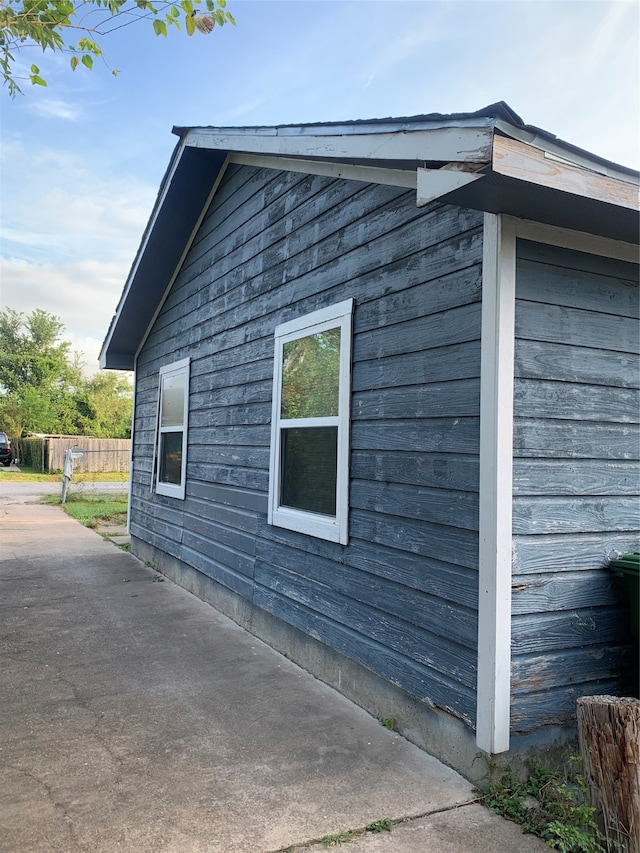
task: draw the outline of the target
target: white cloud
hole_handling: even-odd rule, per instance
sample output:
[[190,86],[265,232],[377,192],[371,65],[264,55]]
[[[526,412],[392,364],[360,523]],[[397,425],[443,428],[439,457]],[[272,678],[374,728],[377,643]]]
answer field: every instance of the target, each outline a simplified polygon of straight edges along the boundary
[[[447,97],[459,108],[467,109],[504,99],[529,123],[542,128],[573,144],[623,165],[637,168],[639,159],[638,138],[639,119],[638,32],[637,4],[623,0],[597,0],[590,2],[557,1],[552,4],[542,2],[476,3],[477,12],[491,32],[490,42],[473,35],[474,22],[479,27],[478,19],[467,19],[464,45],[458,50],[472,74],[447,76],[445,80]],[[629,128],[631,132],[619,133],[621,127]]]
[[73,107],[68,103],[58,99],[31,101],[32,108],[35,113],[42,116],[72,121],[78,121],[81,117],[79,110]]
[[35,156],[21,141],[8,140],[2,151],[4,191],[12,200],[10,205],[4,204],[2,208],[3,256],[20,256],[30,261],[67,263],[71,261],[94,260],[132,259],[155,198],[156,189],[129,176],[115,175],[92,169],[88,162],[69,152],[48,148],[40,149]]
[[2,294],[2,305],[27,314],[38,308],[58,316],[65,327],[63,339],[72,341],[73,349],[84,353],[87,365],[93,372],[97,367],[97,356],[116,308],[129,267],[129,262],[104,262],[88,259],[69,264],[34,263],[20,259],[8,259],[2,258],[0,264],[3,285]]
[[102,347],[103,339],[91,337],[83,337],[73,334],[65,335],[65,340],[70,340],[72,352],[81,354],[80,358],[84,375],[90,377],[99,371],[99,355]]
[[74,349],[83,351],[89,371],[97,369],[97,355],[113,315],[156,195],[156,189],[128,176],[99,173],[90,168],[87,160],[58,149],[42,148],[35,154],[14,138],[3,147],[3,193],[12,203],[3,203],[1,214],[2,250],[0,260],[3,306],[28,314],[38,307],[59,317],[66,330],[63,338],[71,341]]
[[433,4],[428,4],[420,10],[424,13],[413,20],[414,25],[412,29],[404,32],[400,38],[390,40],[372,56],[368,64],[362,71],[360,77],[366,81],[364,86],[369,87],[385,76],[389,76],[397,66],[408,66],[425,51],[429,51],[434,45],[443,42],[453,42],[457,37],[454,28],[440,25],[443,9]]

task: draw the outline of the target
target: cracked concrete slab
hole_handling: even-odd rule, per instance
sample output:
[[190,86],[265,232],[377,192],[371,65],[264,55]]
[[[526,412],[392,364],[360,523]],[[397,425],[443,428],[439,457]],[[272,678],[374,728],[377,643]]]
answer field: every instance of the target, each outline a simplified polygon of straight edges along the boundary
[[[362,827],[381,818],[428,820],[418,835],[418,824],[398,823],[390,833],[357,841],[364,851],[413,851],[415,838],[429,845],[419,850],[466,851],[477,848],[476,835],[495,817],[479,807],[456,808],[474,800],[473,786],[461,776],[383,726],[360,709],[193,596],[168,581],[156,583],[157,573],[68,517],[58,507],[10,502],[4,491],[2,505],[2,559],[0,563],[0,695],[0,852],[5,853],[148,853],[268,853],[306,844],[347,827]],[[546,850],[545,845],[513,848],[513,826],[497,818],[487,850]],[[458,833],[444,832],[459,845],[443,847],[436,813],[448,815]]]

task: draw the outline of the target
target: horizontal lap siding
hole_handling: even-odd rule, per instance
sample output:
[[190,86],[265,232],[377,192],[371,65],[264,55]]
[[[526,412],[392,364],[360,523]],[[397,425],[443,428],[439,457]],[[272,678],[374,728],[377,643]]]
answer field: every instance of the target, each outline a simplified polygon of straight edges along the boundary
[[[418,211],[411,191],[245,167],[230,167],[140,356],[138,368],[132,532],[249,599],[262,608],[352,658],[423,701],[445,707],[469,722],[474,719],[477,603],[479,380],[482,214],[437,205]],[[273,331],[278,324],[350,297],[355,298],[349,545],[344,547],[266,524],[273,361]],[[187,481],[185,502],[151,494],[150,483],[159,367],[164,363],[191,356]]]
[[516,299],[516,375],[514,388],[513,613],[513,680],[512,723],[515,730],[525,731],[574,718],[577,696],[630,689],[626,679],[633,669],[626,627],[625,585],[605,567],[612,552],[639,549],[640,505],[640,383],[637,266],[524,242],[518,244]]

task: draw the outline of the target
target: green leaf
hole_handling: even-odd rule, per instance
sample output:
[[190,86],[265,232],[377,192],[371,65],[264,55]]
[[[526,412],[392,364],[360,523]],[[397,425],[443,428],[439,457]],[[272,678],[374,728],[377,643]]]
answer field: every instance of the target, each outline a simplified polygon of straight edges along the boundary
[[192,36],[195,32],[196,28],[194,15],[190,14],[187,14],[185,20],[187,35]]
[[236,22],[234,18],[231,13],[227,12],[225,12],[225,16],[228,22],[229,22],[234,26],[236,26]]
[[206,6],[208,11],[213,12],[215,9],[215,3],[211,0],[206,0]]
[[156,35],[160,35],[167,36],[167,27],[165,22],[158,19],[153,20],[153,28]]
[[46,81],[44,79],[37,75],[31,75],[30,78],[32,84],[34,85],[38,85],[46,87],[47,85]]
[[180,16],[180,11],[177,6],[173,5],[172,4],[169,14],[170,14],[172,18],[179,18]]
[[79,63],[79,60],[77,56],[72,56],[70,62],[70,66],[72,70],[76,69]]
[[93,65],[93,57],[88,54],[84,54],[82,57],[81,61],[84,66],[89,69],[92,69]]
[[34,64],[32,64],[30,69],[33,75],[38,75],[40,70],[38,66]]
[[217,4],[219,8],[224,9],[226,6],[226,0],[217,0]]

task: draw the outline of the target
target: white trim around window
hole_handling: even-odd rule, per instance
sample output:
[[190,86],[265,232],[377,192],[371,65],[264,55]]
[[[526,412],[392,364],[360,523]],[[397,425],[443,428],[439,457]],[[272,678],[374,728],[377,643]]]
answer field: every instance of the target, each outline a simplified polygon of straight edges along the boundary
[[270,524],[347,545],[348,527],[349,450],[353,298],[278,326],[275,330],[275,340],[268,519]]
[[155,492],[159,494],[180,499],[185,498],[189,393],[190,359],[187,358],[161,367],[159,373],[159,391],[156,435]]

